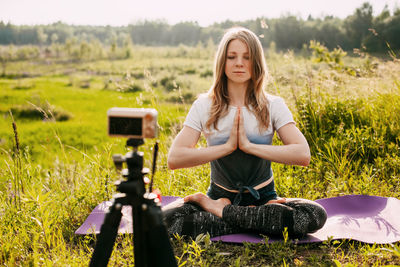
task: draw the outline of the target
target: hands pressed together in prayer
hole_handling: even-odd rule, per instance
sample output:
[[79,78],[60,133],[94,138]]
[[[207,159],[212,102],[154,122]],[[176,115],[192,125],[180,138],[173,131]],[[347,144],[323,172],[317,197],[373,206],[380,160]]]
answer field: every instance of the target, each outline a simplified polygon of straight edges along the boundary
[[232,151],[236,150],[238,148],[241,150],[246,153],[250,153],[249,148],[251,144],[246,135],[244,127],[244,123],[243,114],[240,108],[238,106],[235,116],[233,125],[229,139],[228,138],[227,144],[231,147]]

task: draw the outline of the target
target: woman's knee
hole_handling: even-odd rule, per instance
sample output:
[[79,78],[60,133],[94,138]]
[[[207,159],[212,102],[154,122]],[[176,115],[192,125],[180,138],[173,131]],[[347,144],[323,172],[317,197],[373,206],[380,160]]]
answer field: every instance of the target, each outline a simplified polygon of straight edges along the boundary
[[327,213],[325,209],[319,204],[315,202],[314,202],[312,206],[312,212],[314,220],[314,227],[309,231],[314,232],[320,229],[324,226],[327,219]]
[[[308,233],[312,233],[322,228],[327,220],[327,214],[325,209],[321,205],[316,202],[310,200],[302,199],[297,199],[286,202],[286,204],[294,209],[294,222],[301,220],[304,228],[303,231],[306,231]],[[296,223],[299,224],[299,222]]]

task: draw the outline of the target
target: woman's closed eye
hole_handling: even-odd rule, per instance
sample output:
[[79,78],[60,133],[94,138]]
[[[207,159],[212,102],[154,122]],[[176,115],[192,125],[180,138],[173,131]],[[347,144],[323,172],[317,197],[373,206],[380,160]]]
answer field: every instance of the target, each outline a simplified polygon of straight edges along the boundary
[[[236,59],[236,56],[227,56],[228,61],[229,60],[233,60]],[[243,56],[242,59],[248,61],[250,60],[250,57],[248,56]]]

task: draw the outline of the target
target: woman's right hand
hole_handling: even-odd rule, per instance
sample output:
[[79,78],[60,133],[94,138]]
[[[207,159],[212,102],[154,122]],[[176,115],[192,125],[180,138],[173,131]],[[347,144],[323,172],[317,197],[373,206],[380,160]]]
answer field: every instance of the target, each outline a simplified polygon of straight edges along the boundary
[[238,108],[236,112],[234,120],[232,129],[228,140],[226,143],[230,152],[231,152],[235,151],[238,147],[238,140],[239,142],[238,135],[239,125],[240,113],[240,109]]

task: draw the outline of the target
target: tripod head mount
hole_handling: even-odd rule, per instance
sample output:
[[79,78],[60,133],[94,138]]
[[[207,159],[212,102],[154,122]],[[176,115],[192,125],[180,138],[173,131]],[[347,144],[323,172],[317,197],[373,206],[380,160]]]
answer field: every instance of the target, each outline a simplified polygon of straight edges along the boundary
[[[112,157],[115,166],[118,171],[122,171],[122,176],[127,177],[131,171],[135,172],[136,173],[136,175],[139,170],[142,174],[146,174],[150,172],[147,168],[143,168],[143,157],[144,153],[138,151],[138,146],[143,145],[144,143],[143,139],[139,139],[129,138],[126,143],[127,143],[126,146],[128,146],[132,147],[132,151],[127,152],[124,157],[122,154],[114,154]],[[128,169],[122,169],[123,163],[126,162],[128,167]]]
[[127,141],[126,145],[129,146],[133,147],[133,149],[137,148],[139,146],[144,144],[144,140],[140,138],[129,138]]

